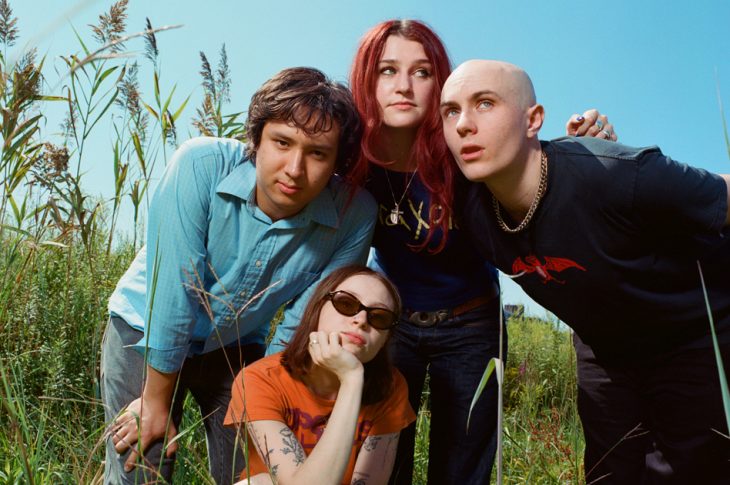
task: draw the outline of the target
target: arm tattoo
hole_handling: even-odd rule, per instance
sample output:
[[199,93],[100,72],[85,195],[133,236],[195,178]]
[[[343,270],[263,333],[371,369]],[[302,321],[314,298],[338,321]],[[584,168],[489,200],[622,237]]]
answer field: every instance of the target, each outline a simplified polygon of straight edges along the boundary
[[285,426],[279,431],[282,436],[285,447],[280,450],[285,456],[292,452],[295,465],[301,465],[305,460],[305,454],[303,449],[298,441],[289,427]]
[[367,438],[363,444],[364,449],[368,452],[372,452],[376,449],[381,438],[380,436],[371,436]]

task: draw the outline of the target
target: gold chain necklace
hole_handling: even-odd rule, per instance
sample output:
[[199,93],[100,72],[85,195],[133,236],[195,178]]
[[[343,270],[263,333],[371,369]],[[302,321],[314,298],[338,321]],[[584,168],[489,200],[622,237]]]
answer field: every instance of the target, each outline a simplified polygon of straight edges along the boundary
[[501,215],[501,211],[499,202],[496,197],[492,194],[492,200],[498,223],[501,229],[509,233],[518,233],[525,229],[531,220],[545,192],[547,184],[548,167],[547,164],[547,156],[543,150],[541,153],[541,168],[539,186],[532,203],[528,210],[528,211],[521,223],[516,227],[514,229],[507,226]]
[[390,212],[389,219],[392,224],[398,224],[400,217],[403,213],[400,209],[400,205],[403,201],[414,178],[417,172],[417,168],[412,173],[408,182],[400,199],[397,202],[388,174],[389,170],[384,168],[386,179],[390,189],[394,204],[394,208]]

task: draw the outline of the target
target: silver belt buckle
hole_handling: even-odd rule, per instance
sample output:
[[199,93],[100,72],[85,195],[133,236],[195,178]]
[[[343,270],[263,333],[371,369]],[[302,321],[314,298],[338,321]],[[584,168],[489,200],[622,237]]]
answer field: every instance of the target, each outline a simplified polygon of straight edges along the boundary
[[425,311],[411,313],[407,320],[415,325],[423,327],[431,327],[443,321],[448,317],[449,311],[447,310],[440,310],[432,312],[423,312]]

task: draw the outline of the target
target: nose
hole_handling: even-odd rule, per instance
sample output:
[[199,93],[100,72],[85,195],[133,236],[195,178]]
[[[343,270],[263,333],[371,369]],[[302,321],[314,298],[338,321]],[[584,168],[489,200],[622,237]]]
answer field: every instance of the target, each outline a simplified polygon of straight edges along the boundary
[[292,150],[289,154],[289,158],[284,168],[286,175],[292,179],[297,179],[303,174],[304,170],[304,156],[302,150]]
[[357,326],[359,327],[363,327],[368,324],[367,319],[367,313],[365,309],[362,309],[352,317],[352,323]]
[[412,92],[412,82],[410,74],[406,70],[402,70],[398,72],[396,79],[396,92],[400,94],[408,94]]
[[476,126],[468,112],[462,111],[459,115],[456,125],[456,129],[458,134],[462,137],[476,132]]

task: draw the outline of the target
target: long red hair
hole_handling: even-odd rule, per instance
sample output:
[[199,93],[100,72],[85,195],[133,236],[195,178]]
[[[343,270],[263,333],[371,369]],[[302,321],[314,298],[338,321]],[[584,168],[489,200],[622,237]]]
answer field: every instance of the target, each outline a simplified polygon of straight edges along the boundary
[[[446,243],[453,207],[455,167],[445,141],[439,111],[441,89],[451,71],[450,61],[442,40],[426,24],[415,20],[388,20],[373,27],[363,36],[353,62],[350,75],[350,86],[355,102],[364,124],[360,153],[348,177],[357,185],[364,185],[367,179],[371,163],[386,167],[393,161],[381,160],[376,155],[382,127],[382,118],[375,94],[379,73],[378,65],[388,37],[395,35],[421,43],[431,66],[435,84],[426,116],[417,131],[410,155],[410,161],[418,165],[418,176],[430,194],[429,232],[423,243],[416,248],[421,249],[428,245],[436,229],[441,229],[442,237],[434,252],[440,251]],[[435,210],[440,205],[441,210]]]

